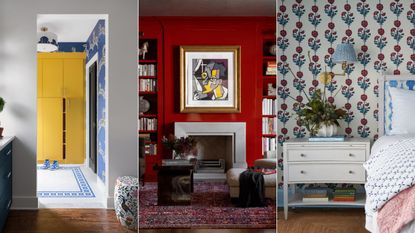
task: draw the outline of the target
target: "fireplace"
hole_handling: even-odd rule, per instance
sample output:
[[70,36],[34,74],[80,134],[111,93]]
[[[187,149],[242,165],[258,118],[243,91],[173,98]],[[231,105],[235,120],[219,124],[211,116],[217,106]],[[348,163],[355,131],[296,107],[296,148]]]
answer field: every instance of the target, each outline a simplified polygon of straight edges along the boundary
[[[179,137],[188,136],[194,136],[197,142],[198,142],[197,147],[198,154],[197,155],[198,159],[203,160],[218,160],[223,159],[225,162],[225,171],[231,168],[247,168],[246,157],[246,124],[243,122],[175,122],[175,136]],[[225,180],[225,173],[198,173],[196,172],[194,176],[195,180],[201,179],[216,180]]]

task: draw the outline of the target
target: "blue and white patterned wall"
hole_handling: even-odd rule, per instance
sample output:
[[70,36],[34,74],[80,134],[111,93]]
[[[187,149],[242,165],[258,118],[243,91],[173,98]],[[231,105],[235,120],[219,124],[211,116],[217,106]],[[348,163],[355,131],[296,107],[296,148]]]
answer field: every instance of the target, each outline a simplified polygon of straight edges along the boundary
[[106,72],[105,68],[106,64],[105,55],[106,48],[105,33],[105,20],[99,20],[90,35],[87,41],[87,46],[86,50],[87,56],[87,64],[91,58],[98,52],[98,65],[97,69],[98,79],[98,86],[97,109],[97,121],[98,125],[97,130],[97,143],[98,141],[97,149],[98,153],[97,158],[97,173],[99,178],[105,183],[106,178],[105,176],[106,146],[106,121],[107,123],[106,114],[107,109],[106,104]]

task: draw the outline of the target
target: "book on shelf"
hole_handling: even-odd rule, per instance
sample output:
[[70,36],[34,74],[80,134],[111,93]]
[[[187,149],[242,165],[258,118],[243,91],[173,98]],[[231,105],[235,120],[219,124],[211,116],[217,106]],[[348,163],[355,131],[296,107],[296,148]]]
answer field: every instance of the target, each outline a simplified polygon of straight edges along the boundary
[[156,64],[139,64],[138,71],[139,76],[156,76]]
[[304,194],[303,197],[306,198],[323,198],[327,197],[327,194]]
[[267,68],[272,68],[276,69],[277,67],[276,61],[268,61],[267,64]]
[[266,156],[268,153],[272,154],[276,153],[276,151],[277,141],[275,137],[263,137],[262,140],[262,154]]
[[313,136],[308,138],[308,141],[313,142],[341,142],[345,141],[345,137],[341,135],[337,135],[339,136],[325,137],[317,136]]
[[308,187],[303,190],[304,195],[305,194],[315,194],[326,195],[326,197],[328,193],[328,189],[323,187]]
[[328,202],[329,200],[328,194],[328,190],[327,188],[315,187],[308,187],[303,190],[303,202]]
[[327,197],[315,198],[309,198],[303,197],[302,201],[306,203],[310,203],[323,202],[329,202],[329,198],[326,196]]
[[157,130],[157,119],[153,118],[140,118],[139,130],[149,131],[150,130]]
[[274,118],[267,117],[263,117],[262,122],[262,133],[265,134],[275,134],[276,132],[276,120],[275,116]]
[[332,200],[332,201],[337,202],[355,202],[356,200],[356,198],[354,197],[334,197]]
[[276,115],[276,100],[274,99],[270,99],[264,98],[262,101],[262,115]]
[[153,79],[140,79],[139,82],[139,91],[148,92],[156,92],[157,90],[157,80]]
[[276,75],[277,71],[276,61],[268,61],[267,64],[266,71],[266,75]]
[[346,188],[340,187],[338,187],[334,189],[334,192],[354,192],[357,190],[353,187],[344,187]]
[[351,187],[352,188],[335,188],[335,190],[333,192],[333,201],[348,201],[352,202],[356,200],[356,189]]

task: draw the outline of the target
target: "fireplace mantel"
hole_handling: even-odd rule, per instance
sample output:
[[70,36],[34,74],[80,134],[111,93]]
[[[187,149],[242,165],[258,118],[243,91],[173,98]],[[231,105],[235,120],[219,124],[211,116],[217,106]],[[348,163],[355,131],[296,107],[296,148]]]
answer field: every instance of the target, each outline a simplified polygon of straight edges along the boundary
[[214,135],[223,136],[231,136],[233,141],[232,156],[232,168],[247,168],[246,155],[246,122],[175,122],[174,126],[175,130],[175,137],[198,136],[216,136]]

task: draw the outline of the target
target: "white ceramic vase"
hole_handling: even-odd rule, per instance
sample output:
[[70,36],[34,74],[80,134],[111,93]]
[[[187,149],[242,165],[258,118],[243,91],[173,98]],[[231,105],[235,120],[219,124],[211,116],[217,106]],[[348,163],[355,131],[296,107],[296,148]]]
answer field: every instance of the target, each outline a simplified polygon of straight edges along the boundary
[[324,137],[331,137],[337,134],[337,125],[333,124],[322,124],[317,133],[317,136]]

